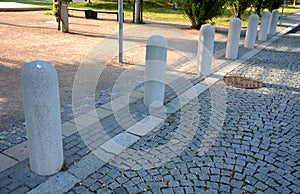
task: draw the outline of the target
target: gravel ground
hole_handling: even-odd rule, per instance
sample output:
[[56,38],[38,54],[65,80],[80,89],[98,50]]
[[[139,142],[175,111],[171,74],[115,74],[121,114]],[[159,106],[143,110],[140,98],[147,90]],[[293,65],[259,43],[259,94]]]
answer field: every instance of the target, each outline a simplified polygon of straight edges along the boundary
[[[3,26],[0,30],[0,34],[6,39],[2,39],[0,51],[0,70],[1,74],[0,79],[0,149],[1,151],[27,140],[25,131],[20,78],[22,67],[27,63],[36,60],[43,60],[48,61],[54,65],[58,72],[61,104],[62,122],[68,121],[74,117],[72,109],[72,90],[74,79],[77,69],[89,50],[106,37],[117,32],[118,24],[114,16],[107,15],[101,15],[101,19],[95,20],[88,20],[83,17],[83,13],[77,12],[72,12],[72,17],[69,18],[71,33],[64,34],[56,30],[56,26],[53,16],[46,15],[44,11],[35,11],[31,12],[0,12],[0,25]],[[111,97],[110,94],[115,81],[124,70],[128,68],[128,64],[118,64],[115,58],[105,67],[97,86],[95,105],[97,107],[109,101]],[[190,24],[186,23],[170,23],[160,22],[158,23],[182,30],[188,35],[197,40],[199,31],[190,29]],[[226,44],[227,28],[217,28],[215,38],[215,52],[225,48]],[[145,48],[141,48],[135,51],[131,49],[124,53],[124,60],[130,62],[134,62],[143,60],[145,53]],[[178,58],[175,51],[168,51],[168,62],[172,63]],[[124,29],[136,26],[130,23],[130,18],[126,18],[124,25]],[[146,21],[147,24],[155,24],[158,22],[150,21]]]
[[[56,26],[53,16],[46,15],[44,11],[35,11],[33,12],[0,12],[0,23],[1,27],[0,32],[1,36],[6,38],[1,39],[0,58],[0,70],[1,74],[0,79],[0,131],[12,128],[18,128],[24,121],[20,84],[20,78],[22,67],[27,63],[36,60],[45,60],[50,62],[56,67],[59,78],[60,96],[62,111],[63,115],[65,110],[69,114],[70,110],[69,106],[71,102],[72,88],[75,74],[81,61],[89,50],[105,37],[117,32],[118,24],[115,20],[115,16],[105,15],[101,14],[101,20],[88,20],[83,17],[83,13],[72,12],[73,17],[69,18],[71,34],[64,34],[56,30]],[[97,86],[98,91],[106,89],[112,86],[117,75],[124,70],[124,66],[115,64],[106,66],[105,73],[101,78],[102,85]],[[198,38],[198,31],[191,30],[188,23],[161,23],[184,30],[196,39]],[[225,44],[227,28],[221,28],[217,30],[216,39],[220,44],[216,45],[216,50],[224,48]],[[129,23],[131,18],[126,18],[126,22],[124,28],[135,26],[136,25]],[[155,23],[152,21],[145,21],[148,23]]]

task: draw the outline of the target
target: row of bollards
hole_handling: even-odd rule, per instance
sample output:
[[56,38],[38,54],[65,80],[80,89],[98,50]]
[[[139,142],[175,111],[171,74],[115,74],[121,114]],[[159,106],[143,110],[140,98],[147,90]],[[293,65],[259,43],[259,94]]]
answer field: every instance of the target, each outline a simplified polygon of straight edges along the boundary
[[[21,78],[23,99],[24,111],[27,135],[29,144],[29,157],[31,170],[37,174],[42,175],[50,175],[58,172],[62,168],[63,162],[63,157],[62,134],[60,108],[58,80],[56,69],[50,63],[43,61],[34,61],[25,65],[23,69]],[[145,84],[144,104],[153,107],[159,107],[163,106],[166,74],[167,46],[166,38],[156,35],[149,38],[146,48]]]
[[[31,170],[40,175],[50,175],[59,171],[63,164],[63,153],[61,124],[58,79],[55,68],[50,63],[43,61],[35,61],[25,65],[22,71],[22,87],[24,110],[27,133],[29,145],[29,154]],[[164,100],[166,73],[166,66],[168,45],[166,39],[158,34],[149,38],[146,48],[145,83],[144,100],[144,104],[151,107],[160,107],[164,105]],[[214,44],[214,38],[215,30],[212,25],[206,24],[201,27],[199,37],[197,59],[197,71],[199,75],[208,76],[211,72],[211,68]],[[238,18],[233,18],[230,23],[225,57],[229,59],[236,59],[238,55],[238,51],[241,31],[241,20]],[[278,10],[273,10],[271,18],[268,12],[263,13],[262,23],[260,29],[258,37],[259,40],[265,40],[268,34],[274,35],[276,31],[276,27],[278,19]],[[249,17],[248,29],[246,34],[245,47],[250,48],[254,48],[257,33],[258,21],[258,16],[254,14]]]
[[[197,62],[197,67],[198,75],[206,76],[210,74],[211,70],[213,52],[214,42],[214,29],[212,25],[206,24],[201,27],[200,32],[198,45]],[[230,27],[228,32],[228,36],[225,55],[225,58],[230,59],[237,59],[240,39],[242,21],[238,18],[233,18],[230,23]],[[276,35],[276,25],[277,27],[279,13],[278,10],[273,10],[271,16],[270,12],[264,12],[262,16],[262,21],[258,35],[258,40],[263,41],[267,40],[268,35]],[[254,48],[257,35],[258,22],[259,18],[257,14],[252,14],[249,18],[247,30],[245,40],[244,47],[252,49]]]
[[278,22],[279,12],[278,10],[273,10],[271,15],[270,12],[264,12],[262,16],[262,21],[258,37],[258,40],[265,41],[267,40],[268,33],[270,35],[275,35],[276,33],[276,27]]
[[[164,93],[166,74],[167,45],[167,41],[161,36],[151,36],[147,43],[146,52],[145,83],[145,89],[144,104],[148,106],[153,106],[158,107],[163,105],[164,99]],[[197,57],[197,69],[198,75],[208,76],[211,72],[211,67],[213,56],[214,40],[215,30],[213,26],[209,24],[205,24],[200,28]],[[238,57],[238,53],[242,22],[238,17],[231,20],[228,35],[225,58],[230,59],[235,59]],[[264,12],[259,33],[266,39],[268,34],[273,35],[276,33],[276,28],[279,14],[278,10],[273,10],[270,22],[270,12]],[[257,35],[258,21],[259,18],[257,14],[252,14],[249,18],[248,26],[244,46],[247,48],[253,49]],[[258,40],[260,40],[259,36]]]

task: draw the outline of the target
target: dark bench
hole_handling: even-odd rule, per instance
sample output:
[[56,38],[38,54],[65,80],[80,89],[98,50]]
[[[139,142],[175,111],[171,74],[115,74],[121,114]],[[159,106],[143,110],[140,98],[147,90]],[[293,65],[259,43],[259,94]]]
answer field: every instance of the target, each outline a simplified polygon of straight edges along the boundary
[[[112,14],[116,14],[117,16],[117,21],[119,18],[119,13],[115,11],[99,10],[81,9],[83,8],[73,8],[69,7],[68,10],[75,11],[84,11],[85,13],[86,20],[87,19],[97,19],[97,14],[99,13]],[[124,17],[124,12],[123,15]]]

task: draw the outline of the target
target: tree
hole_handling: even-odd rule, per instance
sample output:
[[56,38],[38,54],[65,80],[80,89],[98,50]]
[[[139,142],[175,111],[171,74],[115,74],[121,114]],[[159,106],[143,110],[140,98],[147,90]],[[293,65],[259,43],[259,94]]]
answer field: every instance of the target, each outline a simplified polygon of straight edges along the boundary
[[264,0],[256,0],[254,4],[256,14],[260,16],[261,14],[261,12],[263,8],[263,4]]
[[184,12],[190,20],[192,24],[192,28],[199,29],[200,29],[201,26],[222,13],[222,8],[225,4],[225,0],[182,0],[179,2],[179,6]]
[[[53,3],[54,5],[52,11],[53,15],[56,17],[58,25],[58,30],[61,30],[61,23],[62,25],[62,30],[63,32],[67,32],[69,31],[68,22],[68,9],[67,7],[68,3],[72,2],[72,0],[54,0]],[[62,6],[67,6],[65,7],[64,8],[62,12]]]
[[266,2],[266,7],[269,11],[273,11],[273,10],[278,8],[282,5],[283,1],[281,0],[270,0]]
[[143,6],[143,0],[134,0],[133,15],[133,23],[142,23],[143,21],[143,8],[142,10]]
[[254,2],[254,6],[257,14],[260,15],[261,15],[261,12],[265,9],[269,9],[267,10],[271,11],[280,7],[283,1],[281,0],[255,0]]
[[230,9],[231,12],[234,18],[235,17],[241,18],[242,13],[249,7],[254,3],[254,0],[227,0],[226,4]]

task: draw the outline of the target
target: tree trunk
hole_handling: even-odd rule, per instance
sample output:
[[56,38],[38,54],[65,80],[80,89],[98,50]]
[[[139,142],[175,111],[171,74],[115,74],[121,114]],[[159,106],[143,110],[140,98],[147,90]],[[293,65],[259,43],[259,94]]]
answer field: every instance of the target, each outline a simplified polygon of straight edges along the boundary
[[200,30],[200,29],[202,25],[202,24],[203,23],[199,22],[192,21],[192,25],[191,28],[194,29]]
[[61,14],[60,13],[61,18],[62,28],[62,32],[68,33],[69,31],[68,15],[68,7],[67,2],[63,1],[62,0],[61,6],[61,10],[60,8]]
[[196,28],[196,22],[191,21],[193,22],[191,22],[192,24],[191,28],[194,29]]
[[142,23],[142,0],[135,0],[134,11],[134,17],[133,19],[134,23]]
[[57,16],[58,30],[61,30],[61,0],[56,1],[58,2],[57,7]]
[[255,7],[256,11],[255,11],[258,16],[262,15],[261,14],[261,12],[263,0],[258,0],[256,6]]
[[238,10],[237,16],[235,17],[240,18],[241,18],[241,13],[242,15],[241,10]]
[[258,5],[256,8],[256,13],[259,17],[261,14],[261,5]]
[[68,6],[66,1],[64,0],[58,0],[57,11],[57,16],[58,30],[61,30],[63,32],[69,32],[68,14]]

